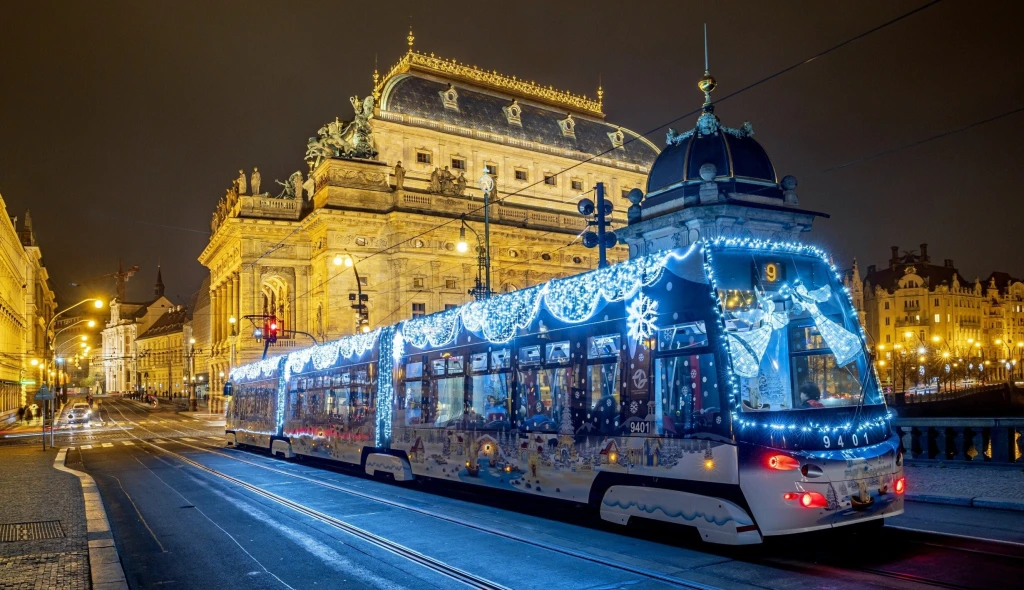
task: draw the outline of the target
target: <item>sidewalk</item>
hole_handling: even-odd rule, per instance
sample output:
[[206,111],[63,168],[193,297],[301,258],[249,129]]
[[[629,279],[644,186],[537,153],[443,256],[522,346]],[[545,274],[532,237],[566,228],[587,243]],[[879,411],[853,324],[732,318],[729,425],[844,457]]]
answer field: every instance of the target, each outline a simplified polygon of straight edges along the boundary
[[[0,584],[5,588],[27,589],[50,588],[87,589],[91,587],[88,551],[86,509],[80,482],[74,475],[57,471],[53,466],[57,451],[44,452],[34,446],[30,448],[14,446],[0,448],[0,488],[3,492],[3,500],[0,504]],[[8,541],[11,537],[22,540]]]
[[924,464],[914,464],[908,463],[905,468],[908,490],[905,497],[908,501],[1024,511],[1024,464],[1021,468]]
[[178,408],[177,413],[180,415],[189,417],[193,419],[206,422],[210,425],[225,425],[225,416],[220,413],[209,413],[208,408],[208,402],[205,400],[200,400],[197,406],[197,411],[193,412],[187,410],[188,406],[188,400],[183,398],[178,398],[171,401]]

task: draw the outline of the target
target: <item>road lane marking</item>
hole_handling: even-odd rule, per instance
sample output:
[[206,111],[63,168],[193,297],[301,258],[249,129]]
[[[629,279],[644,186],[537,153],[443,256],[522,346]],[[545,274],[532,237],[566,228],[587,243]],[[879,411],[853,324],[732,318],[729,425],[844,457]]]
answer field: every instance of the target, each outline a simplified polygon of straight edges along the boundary
[[83,445],[79,447],[80,450],[91,449],[94,447],[91,445]]
[[161,439],[157,439],[150,442],[152,442],[158,444],[165,444],[167,441]]
[[109,443],[102,443],[101,447],[113,447],[113,444],[108,442]]
[[126,446],[134,446],[135,444],[134,442],[130,441],[123,441],[123,444]]
[[223,437],[215,436],[210,436],[212,437],[207,437],[209,440],[222,441],[224,440]]
[[197,442],[196,439],[190,438],[183,438],[179,440],[181,440],[189,442]]

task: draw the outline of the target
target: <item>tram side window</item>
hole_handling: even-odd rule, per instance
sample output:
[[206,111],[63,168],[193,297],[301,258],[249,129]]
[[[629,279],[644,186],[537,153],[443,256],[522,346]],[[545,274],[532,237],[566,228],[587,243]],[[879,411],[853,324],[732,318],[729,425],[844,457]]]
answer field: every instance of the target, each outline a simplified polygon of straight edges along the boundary
[[472,423],[477,424],[479,428],[501,430],[508,429],[510,425],[509,418],[511,411],[511,400],[508,373],[490,373],[492,374],[473,375],[472,380],[472,405],[468,419]]
[[522,428],[528,430],[554,431],[558,429],[562,404],[568,400],[571,383],[571,366],[563,367],[529,367],[518,370],[519,392],[519,421]]
[[432,382],[435,392],[433,396],[434,405],[433,412],[433,426],[442,428],[462,420],[465,407],[465,379],[461,376],[438,379]]
[[587,382],[588,405],[585,423],[591,425],[586,430],[593,434],[598,433],[608,435],[617,434],[620,422],[621,396],[620,362],[617,357],[614,362],[597,363],[589,366]]
[[713,354],[695,354],[655,359],[655,381],[654,385],[655,405],[655,424],[659,435],[677,436],[713,429],[715,416],[722,410],[719,406],[720,394]]
[[404,422],[406,426],[418,425],[422,423],[422,417],[423,394],[422,381],[407,381],[405,384],[404,409],[405,415]]

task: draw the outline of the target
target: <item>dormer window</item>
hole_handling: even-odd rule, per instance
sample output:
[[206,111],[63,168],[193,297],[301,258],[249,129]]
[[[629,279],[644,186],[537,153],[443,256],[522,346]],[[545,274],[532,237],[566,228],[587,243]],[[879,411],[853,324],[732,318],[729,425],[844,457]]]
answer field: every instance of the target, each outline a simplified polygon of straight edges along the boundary
[[613,148],[622,148],[624,141],[624,134],[621,128],[607,134],[612,144]]
[[514,99],[511,104],[503,107],[503,111],[507,119],[508,124],[522,127],[521,118],[521,108],[518,104],[517,100]]
[[559,121],[558,123],[564,136],[569,137],[575,138],[575,122],[571,114],[567,114],[567,117],[564,119]]
[[447,89],[439,92],[439,94],[442,100],[444,108],[450,110],[459,111],[458,102],[458,94],[453,85],[449,84]]

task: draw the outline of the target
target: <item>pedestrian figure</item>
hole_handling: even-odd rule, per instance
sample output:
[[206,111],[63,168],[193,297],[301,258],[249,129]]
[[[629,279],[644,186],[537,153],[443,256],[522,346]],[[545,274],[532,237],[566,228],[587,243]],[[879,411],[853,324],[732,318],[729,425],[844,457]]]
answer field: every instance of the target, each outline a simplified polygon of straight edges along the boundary
[[17,411],[17,421],[19,422],[23,421],[24,416],[25,412],[25,408],[23,407],[19,407]]

